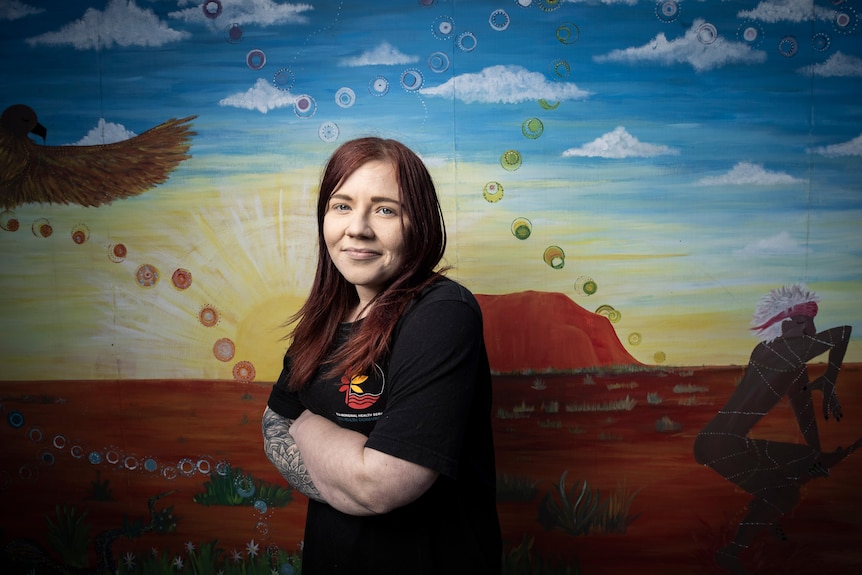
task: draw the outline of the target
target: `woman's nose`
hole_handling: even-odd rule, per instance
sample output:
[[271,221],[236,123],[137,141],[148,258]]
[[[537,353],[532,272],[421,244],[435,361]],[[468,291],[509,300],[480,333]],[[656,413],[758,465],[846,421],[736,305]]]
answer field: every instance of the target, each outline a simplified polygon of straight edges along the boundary
[[357,211],[352,212],[349,222],[345,231],[346,234],[351,237],[368,237],[372,235],[371,227],[370,227],[367,215]]

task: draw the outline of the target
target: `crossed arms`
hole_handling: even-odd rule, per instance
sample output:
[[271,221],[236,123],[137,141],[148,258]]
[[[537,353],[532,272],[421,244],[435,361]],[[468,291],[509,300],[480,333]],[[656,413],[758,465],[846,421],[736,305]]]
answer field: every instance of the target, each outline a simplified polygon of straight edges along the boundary
[[295,420],[286,419],[266,407],[262,422],[265,453],[290,485],[311,499],[325,502],[342,512],[352,515],[372,515],[386,513],[411,502],[424,493],[436,480],[438,473],[426,467],[365,447],[367,437],[357,432],[342,428],[325,418],[306,410]]

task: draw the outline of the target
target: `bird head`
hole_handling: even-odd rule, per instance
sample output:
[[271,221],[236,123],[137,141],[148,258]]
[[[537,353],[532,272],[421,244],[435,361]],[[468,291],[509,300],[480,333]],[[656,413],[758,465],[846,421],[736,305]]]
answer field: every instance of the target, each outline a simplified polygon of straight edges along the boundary
[[37,116],[34,110],[28,106],[21,104],[16,104],[7,108],[0,117],[0,127],[16,136],[25,136],[29,133],[35,134],[45,140],[47,133],[46,128],[38,122]]

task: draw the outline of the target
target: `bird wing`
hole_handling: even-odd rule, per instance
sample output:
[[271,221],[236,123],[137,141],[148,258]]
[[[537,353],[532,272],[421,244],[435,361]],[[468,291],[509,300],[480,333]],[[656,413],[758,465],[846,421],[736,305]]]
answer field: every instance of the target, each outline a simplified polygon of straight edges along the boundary
[[6,209],[28,203],[78,204],[84,206],[98,206],[109,203],[116,199],[138,195],[166,181],[169,175],[181,162],[189,157],[190,139],[197,134],[190,129],[190,123],[196,116],[172,119],[127,140],[109,144],[85,146],[41,146],[26,138],[14,150],[6,149],[2,154],[17,156],[18,170],[0,183],[0,206]]

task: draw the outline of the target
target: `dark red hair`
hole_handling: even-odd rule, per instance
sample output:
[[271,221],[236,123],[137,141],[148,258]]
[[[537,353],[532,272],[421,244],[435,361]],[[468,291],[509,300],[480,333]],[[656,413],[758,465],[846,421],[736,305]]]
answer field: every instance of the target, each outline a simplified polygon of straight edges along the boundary
[[[442,259],[446,246],[446,234],[441,209],[433,181],[424,163],[412,150],[396,140],[369,137],[347,141],[335,151],[326,164],[320,183],[317,210],[318,242],[318,263],[310,294],[300,310],[288,320],[288,325],[296,324],[291,334],[292,342],[287,352],[291,359],[290,388],[296,390],[308,383],[318,368],[327,360],[330,365],[329,373],[341,373],[348,376],[365,372],[386,353],[394,327],[408,304],[427,285],[437,279],[436,267]],[[331,196],[345,180],[364,164],[374,160],[390,163],[394,168],[403,212],[402,229],[404,234],[402,266],[388,285],[372,299],[369,311],[349,344],[334,358],[327,358],[340,323],[359,302],[355,287],[344,279],[330,258],[323,235],[323,222]]]

